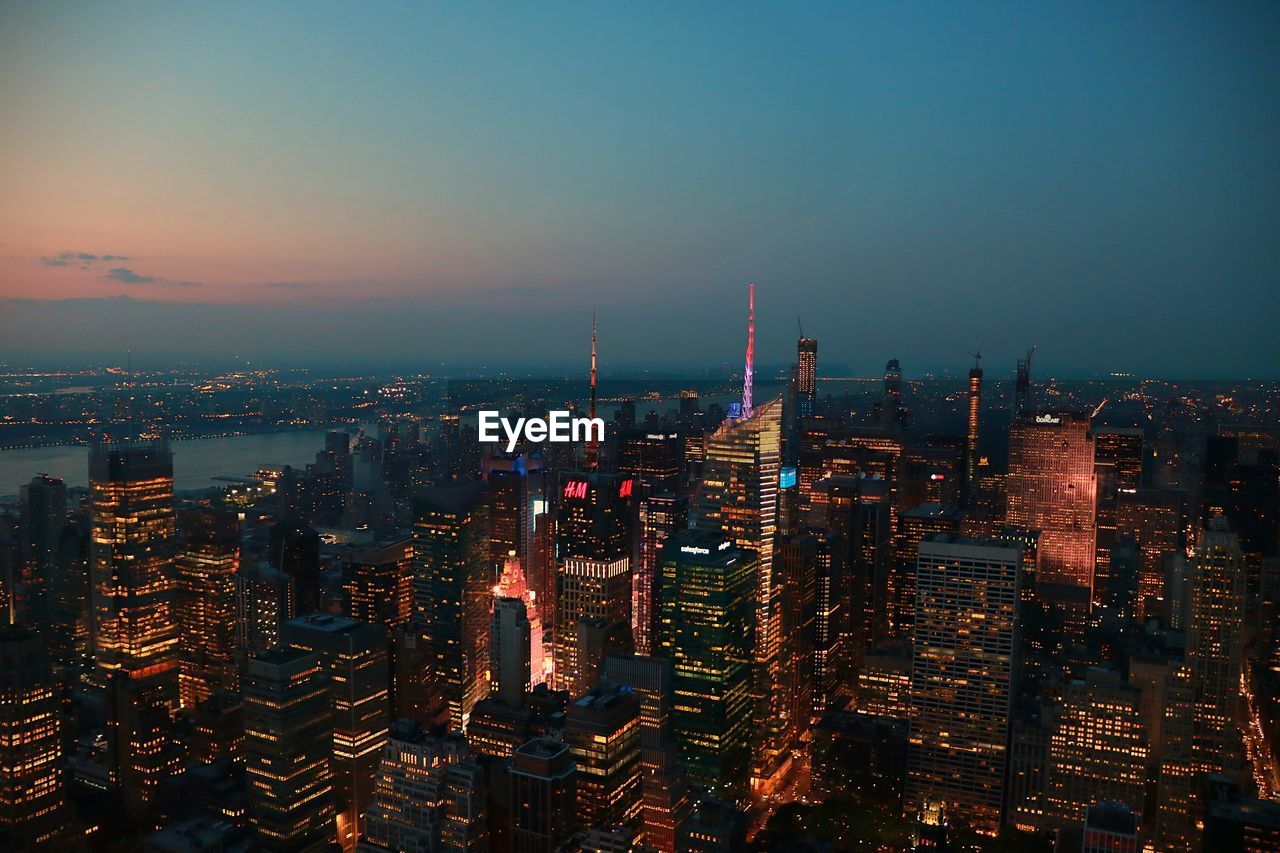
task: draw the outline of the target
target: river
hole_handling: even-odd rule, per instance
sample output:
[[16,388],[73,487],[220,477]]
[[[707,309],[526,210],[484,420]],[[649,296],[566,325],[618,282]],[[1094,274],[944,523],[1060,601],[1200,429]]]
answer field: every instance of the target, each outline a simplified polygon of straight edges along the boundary
[[[176,441],[171,443],[174,459],[175,491],[200,489],[218,485],[214,477],[247,477],[263,465],[289,465],[299,467],[313,461],[316,453],[324,448],[325,430],[304,430]],[[87,486],[89,448],[85,446],[51,446],[47,447],[0,450],[0,496],[17,494],[20,486],[39,473],[61,478],[70,486]]]

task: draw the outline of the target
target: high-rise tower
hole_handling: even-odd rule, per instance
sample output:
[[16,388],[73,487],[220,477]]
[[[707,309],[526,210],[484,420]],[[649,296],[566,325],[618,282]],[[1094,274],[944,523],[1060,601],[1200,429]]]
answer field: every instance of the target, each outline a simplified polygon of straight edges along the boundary
[[[597,352],[598,330],[596,317],[593,311],[590,377],[590,417],[593,421],[597,415],[598,357]],[[598,467],[599,459],[599,447],[594,430],[590,430],[590,435],[587,447],[587,467],[593,470]]]
[[813,416],[816,396],[816,371],[818,343],[816,339],[805,337],[801,331],[797,343],[796,394],[799,417],[804,418]]
[[965,451],[965,472],[963,502],[965,506],[972,506],[977,488],[977,474],[982,383],[981,355],[979,351],[975,356],[975,365],[969,372],[967,429]]
[[1015,420],[1027,417],[1031,410],[1031,389],[1030,372],[1032,359],[1036,348],[1032,346],[1028,351],[1024,359],[1019,359],[1017,364],[1013,415]]
[[742,417],[747,420],[752,416],[754,408],[753,401],[754,345],[755,332],[754,313],[754,283],[749,283],[749,302],[748,335],[745,362],[742,407]]
[[1088,414],[1062,412],[1041,414],[1014,423],[1010,435],[1009,466],[1007,480],[1007,523],[1029,530],[1040,530],[1038,584],[1053,584],[1092,590],[1096,544],[1095,519],[1096,477],[1094,467],[1094,442]]
[[969,539],[937,532],[919,543],[910,700],[912,706],[907,765],[906,798],[912,811],[940,810],[960,818],[978,831],[994,835],[1000,823],[1008,754],[1008,730],[1018,636],[1021,547],[997,541]]
[[178,586],[177,619],[181,630],[179,688],[182,708],[190,709],[220,690],[235,691],[238,686],[236,659],[236,576],[239,566],[240,531],[237,516],[230,512],[206,509],[194,509],[182,512],[183,548],[177,562]]

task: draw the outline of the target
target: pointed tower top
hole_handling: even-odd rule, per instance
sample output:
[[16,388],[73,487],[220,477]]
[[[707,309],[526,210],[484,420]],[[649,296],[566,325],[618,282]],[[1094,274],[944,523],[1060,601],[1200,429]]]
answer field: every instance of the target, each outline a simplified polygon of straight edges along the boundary
[[[597,402],[597,378],[598,374],[597,365],[597,351],[598,329],[596,313],[593,308],[590,374],[590,419],[596,419]],[[594,431],[591,431],[592,437],[588,444],[587,451],[587,462],[590,469],[598,468],[599,447],[594,438]]]
[[749,301],[748,334],[744,375],[744,381],[742,407],[742,415],[744,419],[751,417],[753,412],[754,328],[754,282],[749,284]]

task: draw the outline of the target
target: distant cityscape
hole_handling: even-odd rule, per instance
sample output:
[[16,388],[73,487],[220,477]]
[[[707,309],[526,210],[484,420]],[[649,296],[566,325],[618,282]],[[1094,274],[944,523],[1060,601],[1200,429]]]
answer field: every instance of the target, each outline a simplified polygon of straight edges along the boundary
[[[898,357],[868,380],[824,377],[819,340],[799,336],[790,369],[757,376],[752,299],[742,369],[730,377],[613,377],[593,329],[584,329],[581,374],[553,379],[380,375],[339,378],[265,368],[219,373],[102,370],[45,373],[8,367],[0,379],[0,472],[32,467],[0,484],[0,695],[0,849],[367,851],[1275,851],[1280,838],[1280,382],[1040,378],[1033,347],[1014,365],[991,365],[976,352],[957,361],[961,379],[907,379]],[[477,441],[474,413],[481,406],[532,416],[562,405],[607,422],[604,441],[503,447]],[[248,459],[225,440],[300,432],[305,459]],[[185,448],[206,455],[199,477],[176,488]],[[69,447],[85,454],[77,471],[38,468]]]

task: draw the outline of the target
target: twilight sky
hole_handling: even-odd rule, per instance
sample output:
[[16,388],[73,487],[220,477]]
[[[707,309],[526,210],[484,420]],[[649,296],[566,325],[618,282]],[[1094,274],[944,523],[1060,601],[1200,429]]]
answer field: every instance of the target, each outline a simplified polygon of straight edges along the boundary
[[569,364],[585,358],[592,307],[600,313],[603,365],[714,365],[741,358],[746,282],[757,281],[760,360],[788,359],[799,314],[827,361],[870,376],[896,355],[908,375],[969,366],[964,350],[982,349],[991,377],[1011,373],[1015,356],[1035,342],[1039,370],[1078,376],[1111,369],[1175,377],[1280,376],[1280,7],[1273,3],[862,3],[180,4],[0,3],[0,362],[120,361],[130,345],[144,362],[255,360],[310,365]]

